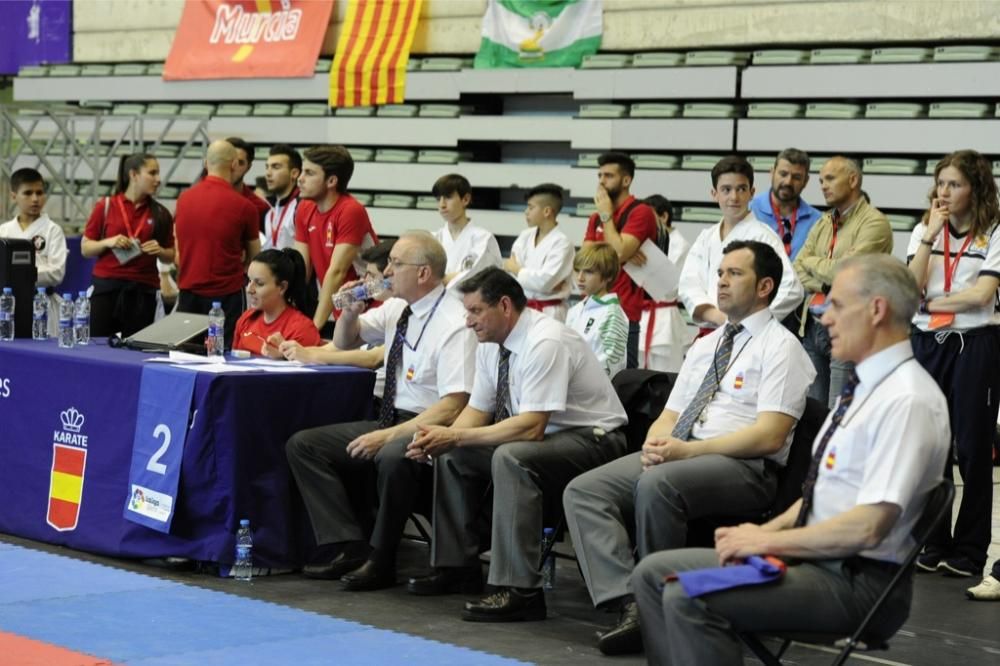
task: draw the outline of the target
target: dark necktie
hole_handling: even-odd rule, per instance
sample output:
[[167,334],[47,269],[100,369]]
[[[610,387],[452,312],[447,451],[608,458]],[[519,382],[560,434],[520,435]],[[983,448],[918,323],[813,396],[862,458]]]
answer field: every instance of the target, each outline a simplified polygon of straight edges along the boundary
[[498,423],[510,417],[509,374],[509,359],[511,354],[510,350],[501,345],[498,362],[498,375],[496,393],[496,403],[494,413],[494,423]]
[[713,362],[708,369],[696,394],[680,416],[673,429],[672,436],[678,439],[687,441],[691,434],[694,424],[715,395],[722,378],[728,368],[733,348],[734,337],[744,328],[741,324],[727,323]]
[[402,312],[397,323],[395,335],[391,344],[386,364],[386,374],[381,409],[378,420],[379,428],[385,428],[394,424],[396,417],[395,401],[396,395],[397,373],[402,356],[405,336],[407,331],[409,318],[412,313],[410,306],[406,306]]
[[841,391],[838,405],[832,417],[829,425],[822,435],[813,455],[803,486],[802,503],[793,527],[800,527],[805,525],[812,507],[814,490],[818,475],[819,469],[829,442],[842,420],[853,400],[855,390],[859,382],[857,374],[853,370],[851,375]]

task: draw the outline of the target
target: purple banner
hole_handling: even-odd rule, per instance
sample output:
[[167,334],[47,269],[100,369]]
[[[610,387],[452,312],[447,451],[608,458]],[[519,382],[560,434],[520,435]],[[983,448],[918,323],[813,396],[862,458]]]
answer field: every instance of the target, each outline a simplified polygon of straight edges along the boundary
[[67,63],[72,61],[71,43],[72,33],[72,4],[70,0],[1,0],[0,5],[0,69],[0,74],[16,74],[22,66],[46,63]]

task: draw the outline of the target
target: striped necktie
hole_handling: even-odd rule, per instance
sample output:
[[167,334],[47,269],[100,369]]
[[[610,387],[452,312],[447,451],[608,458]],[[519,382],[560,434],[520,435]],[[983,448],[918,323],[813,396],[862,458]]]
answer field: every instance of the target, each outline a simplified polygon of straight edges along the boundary
[[510,350],[501,345],[498,362],[498,375],[496,391],[496,403],[494,413],[494,423],[498,423],[510,417],[509,374],[509,359],[511,354]]
[[735,337],[744,327],[740,324],[727,323],[722,338],[715,354],[713,362],[708,369],[696,394],[678,419],[672,431],[672,436],[678,439],[686,441],[690,438],[694,424],[715,395],[719,385],[728,368],[733,348],[733,342]]
[[402,357],[404,340],[407,332],[409,316],[413,313],[408,304],[402,312],[397,323],[395,335],[392,342],[386,363],[386,374],[381,408],[378,420],[379,428],[385,428],[394,424],[397,415],[395,407],[397,376],[398,367]]

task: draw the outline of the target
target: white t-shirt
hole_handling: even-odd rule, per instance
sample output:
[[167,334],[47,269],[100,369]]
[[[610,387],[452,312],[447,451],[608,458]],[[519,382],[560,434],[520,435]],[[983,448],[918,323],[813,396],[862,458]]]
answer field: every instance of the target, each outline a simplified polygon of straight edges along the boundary
[[[703,412],[704,422],[696,421],[692,430],[692,439],[708,439],[730,433],[753,424],[761,412],[779,412],[799,419],[804,411],[808,389],[817,374],[799,340],[776,319],[769,310],[763,309],[742,320],[743,329],[734,338],[729,367],[722,376],[718,390]],[[724,334],[724,327],[719,327],[710,334],[696,341],[689,351],[665,407],[680,415],[696,395],[706,374],[711,369],[717,348]],[[779,452],[766,456],[784,466],[794,434],[794,427]]]
[[[901,563],[912,544],[911,532],[922,511],[927,494],[940,482],[950,447],[951,436],[947,403],[936,382],[914,358],[910,342],[905,340],[874,355],[855,366],[860,382],[855,391],[853,401],[827,445],[815,485],[813,505],[807,524],[814,524],[830,519],[859,505],[887,502],[901,507],[902,513],[880,544],[873,549],[860,551],[859,555],[873,559]],[[832,411],[817,436],[814,449],[829,426]]]
[[[969,234],[957,235],[949,223],[935,242],[929,262],[929,272],[925,292],[927,301],[944,295],[944,234],[949,233],[949,251],[952,257],[951,262],[959,260],[954,272],[951,288],[952,294],[973,286],[981,274],[1000,278],[1000,225],[995,226],[990,235],[983,234],[969,241],[969,245],[959,258],[958,254]],[[984,326],[1000,324],[1000,314],[996,311],[995,300],[982,307],[955,314],[953,324],[949,329],[963,331]],[[927,225],[918,224],[912,232],[907,251],[908,262],[917,253]],[[929,330],[930,315],[917,313],[913,320],[914,325],[925,331]]]
[[628,320],[620,305],[617,295],[609,292],[603,299],[591,295],[570,308],[566,318],[566,325],[581,335],[593,351],[599,362],[609,377],[613,377],[620,371],[625,368],[628,331]]
[[[448,394],[461,392],[470,393],[474,383],[476,340],[474,333],[465,327],[465,311],[458,299],[445,297],[445,289],[440,285],[410,306],[412,313],[408,321],[402,355],[397,371],[395,408],[417,413],[422,412]],[[379,307],[367,311],[359,317],[361,339],[372,345],[384,344],[386,364],[396,332],[396,325],[407,304],[402,298],[390,298]]]
[[564,300],[569,297],[571,290],[571,280],[575,250],[573,242],[557,227],[551,230],[536,247],[537,228],[529,228],[521,232],[512,247],[511,254],[521,266],[517,279],[529,300]]
[[722,221],[702,231],[689,251],[679,278],[679,294],[688,312],[693,314],[697,306],[707,304],[717,308],[717,294],[718,272],[722,261],[724,248],[730,243],[737,240],[760,241],[771,246],[782,261],[783,272],[777,295],[770,308],[777,320],[782,320],[802,303],[803,289],[789,260],[782,242],[773,229],[755,219],[749,214],[732,229],[725,240],[721,239]]
[[433,235],[444,248],[447,255],[446,274],[458,273],[448,286],[449,291],[456,293],[455,289],[465,278],[473,275],[490,266],[502,267],[502,258],[498,243],[492,233],[469,222],[463,229],[457,238],[453,239],[447,225],[435,231]]
[[[510,413],[514,416],[524,412],[550,412],[545,434],[552,434],[565,429],[588,426],[598,427],[609,432],[627,423],[627,417],[608,376],[582,337],[562,323],[539,312],[525,308],[503,345],[512,352],[509,359],[509,381]],[[499,369],[499,344],[482,342],[477,348],[475,385],[468,404],[481,412],[494,413]]]
[[[295,214],[299,201],[297,196],[293,196],[282,205],[280,200],[266,212],[264,220],[264,226],[261,232],[261,250],[293,248],[295,244]],[[277,242],[273,242],[276,236]]]
[[0,238],[30,240],[35,248],[35,263],[38,273],[37,286],[48,287],[58,286],[64,280],[68,252],[64,231],[44,213],[25,230],[22,230],[16,218],[0,225]]

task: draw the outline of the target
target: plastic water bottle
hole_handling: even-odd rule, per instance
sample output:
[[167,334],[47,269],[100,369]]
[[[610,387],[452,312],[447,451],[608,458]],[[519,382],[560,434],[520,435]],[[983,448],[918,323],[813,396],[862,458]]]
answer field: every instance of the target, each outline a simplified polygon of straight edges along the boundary
[[74,309],[74,325],[75,341],[77,345],[88,345],[90,340],[90,302],[86,291],[80,291]]
[[0,299],[0,340],[5,341],[12,341],[14,338],[14,323],[15,299],[11,287],[4,287]]
[[207,337],[206,341],[207,355],[210,357],[224,357],[224,351],[225,314],[221,306],[221,302],[216,301],[212,303],[212,307],[208,314],[209,318]]
[[339,310],[342,310],[357,302],[363,302],[374,298],[391,287],[391,280],[387,278],[380,278],[369,275],[365,281],[350,288],[342,290],[333,295],[333,307]]
[[547,549],[549,553],[542,565],[543,590],[554,590],[556,573],[555,562],[555,554],[549,549],[554,546],[555,538],[555,532],[554,528],[548,527],[543,529],[543,534],[541,544],[544,553]]
[[252,535],[250,528],[250,521],[247,519],[242,519],[237,533],[235,561],[233,567],[233,575],[234,579],[242,581],[250,581],[252,578],[252,571],[253,567],[252,558],[252,550],[253,546]]
[[37,292],[33,300],[33,313],[32,336],[34,340],[46,340],[48,337],[48,323],[47,321],[49,300],[44,287],[38,287]]
[[75,341],[73,325],[74,313],[74,306],[71,293],[64,293],[59,308],[59,328],[58,339],[59,347],[64,348],[73,348]]

